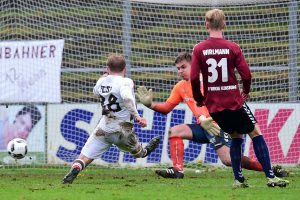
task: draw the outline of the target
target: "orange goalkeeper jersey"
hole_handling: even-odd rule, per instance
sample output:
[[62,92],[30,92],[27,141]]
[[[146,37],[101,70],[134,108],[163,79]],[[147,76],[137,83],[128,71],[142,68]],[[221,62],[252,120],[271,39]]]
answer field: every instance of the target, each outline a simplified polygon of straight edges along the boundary
[[172,90],[170,97],[167,100],[167,102],[174,105],[178,105],[182,101],[187,104],[190,109],[193,113],[197,120],[198,121],[199,116],[204,115],[208,118],[209,117],[210,117],[209,113],[206,107],[205,106],[199,107],[197,106],[195,101],[193,97],[191,83],[190,81],[188,81],[182,80],[176,84]]

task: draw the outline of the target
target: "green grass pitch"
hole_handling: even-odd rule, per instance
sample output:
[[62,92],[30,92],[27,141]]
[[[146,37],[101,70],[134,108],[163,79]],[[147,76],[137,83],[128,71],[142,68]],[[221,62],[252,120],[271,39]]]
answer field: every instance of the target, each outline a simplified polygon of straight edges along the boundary
[[251,187],[244,189],[232,189],[233,178],[231,168],[224,168],[202,167],[199,173],[195,173],[195,170],[187,169],[185,173],[185,178],[176,180],[172,179],[164,179],[157,176],[154,172],[155,168],[147,168],[137,169],[127,168],[123,169],[119,168],[97,167],[92,166],[83,171],[71,185],[65,185],[61,184],[62,178],[69,169],[67,168],[48,168],[44,167],[38,168],[0,168],[0,199],[3,200],[41,200],[45,199],[58,200],[75,200],[79,199],[86,200],[99,199],[142,200],[165,200],[186,199],[191,200],[195,199],[200,200],[204,199],[209,200],[233,200],[237,199],[250,200],[259,200],[263,199],[270,200],[298,200],[300,192],[300,167],[295,167],[290,169],[290,175],[287,179],[291,182],[287,188],[268,188],[263,173],[244,170],[244,173]]

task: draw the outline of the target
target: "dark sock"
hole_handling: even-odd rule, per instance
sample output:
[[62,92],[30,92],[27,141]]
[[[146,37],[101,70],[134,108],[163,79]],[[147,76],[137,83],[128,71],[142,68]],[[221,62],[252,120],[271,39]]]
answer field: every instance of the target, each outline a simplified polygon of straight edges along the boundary
[[257,136],[252,139],[253,143],[254,151],[257,158],[261,165],[262,165],[264,173],[265,173],[266,177],[270,178],[274,178],[274,174],[272,168],[269,152],[267,145],[262,135],[258,135],[260,136]]
[[239,138],[233,138],[231,143],[230,152],[232,167],[235,179],[239,181],[240,182],[244,182],[244,177],[242,173],[241,163],[242,157],[242,147],[243,139]]

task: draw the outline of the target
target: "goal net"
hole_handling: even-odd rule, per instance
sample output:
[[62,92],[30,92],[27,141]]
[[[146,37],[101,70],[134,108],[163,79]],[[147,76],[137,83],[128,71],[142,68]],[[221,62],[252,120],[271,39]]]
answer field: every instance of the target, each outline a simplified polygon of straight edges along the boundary
[[[155,102],[164,102],[168,98],[173,87],[179,80],[174,61],[179,52],[192,52],[193,45],[207,38],[204,22],[205,11],[216,7],[225,11],[227,27],[223,37],[238,43],[242,48],[253,74],[251,97],[249,105],[256,117],[269,147],[272,163],[294,165],[299,164],[300,148],[300,66],[299,34],[300,14],[299,1],[277,1],[267,0],[245,1],[241,0],[185,1],[152,0],[131,1],[127,0],[89,1],[72,0],[68,1],[44,0],[37,1],[29,0],[12,0],[0,2],[0,65],[7,61],[8,51],[6,47],[17,42],[63,41],[62,59],[58,75],[54,73],[53,64],[47,66],[49,79],[43,79],[43,70],[26,80],[26,71],[22,80],[8,67],[6,72],[1,68],[0,80],[9,81],[11,87],[5,87],[9,93],[15,85],[24,90],[48,81],[49,88],[58,77],[59,88],[40,94],[39,99],[46,95],[50,98],[57,96],[56,91],[61,95],[58,102],[49,102],[37,99],[29,103],[25,101],[1,101],[0,112],[0,135],[2,144],[0,151],[0,165],[16,165],[15,161],[8,157],[6,150],[7,134],[7,127],[13,127],[17,119],[17,113],[25,106],[33,106],[37,108],[30,119],[33,126],[27,127],[28,136],[24,136],[28,142],[28,156],[24,159],[18,160],[17,164],[28,164],[32,165],[49,164],[60,165],[72,162],[79,154],[84,144],[101,116],[101,109],[98,99],[92,95],[93,87],[99,77],[106,69],[106,59],[110,53],[120,53],[125,55],[127,64],[127,76],[133,79],[137,87],[143,85],[154,90]],[[168,132],[169,128],[182,123],[195,123],[195,119],[186,105],[182,103],[166,116],[152,111],[138,103],[138,110],[148,121],[148,125],[145,129],[135,125],[136,132],[141,142],[145,144],[153,137],[158,135],[161,139],[160,145],[148,158],[136,159],[129,154],[121,152],[113,146],[93,163],[108,165],[113,164],[139,166],[151,166],[159,164],[171,164],[168,140]],[[221,164],[212,145],[185,141],[184,163],[196,163]],[[250,138],[245,138],[244,154],[255,158]],[[43,52],[40,48],[40,54],[30,53],[38,58],[39,67],[46,68],[43,58]],[[18,66],[25,68],[24,47],[23,54],[18,53]],[[45,50],[51,58],[51,45]],[[9,57],[16,58],[16,51]]]

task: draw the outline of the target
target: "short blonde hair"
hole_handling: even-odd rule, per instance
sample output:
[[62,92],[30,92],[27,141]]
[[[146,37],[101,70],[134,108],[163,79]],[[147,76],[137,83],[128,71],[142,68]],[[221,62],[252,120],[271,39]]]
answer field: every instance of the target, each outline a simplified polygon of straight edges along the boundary
[[217,31],[221,30],[225,28],[225,15],[223,11],[219,9],[214,9],[207,11],[205,15],[205,19],[208,24],[209,28],[213,30],[217,30]]
[[124,69],[126,65],[125,58],[123,55],[117,54],[112,54],[108,57],[107,61],[107,65],[112,72],[120,72]]

